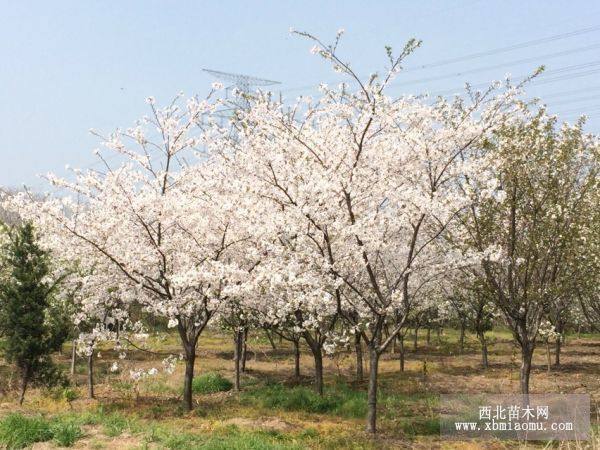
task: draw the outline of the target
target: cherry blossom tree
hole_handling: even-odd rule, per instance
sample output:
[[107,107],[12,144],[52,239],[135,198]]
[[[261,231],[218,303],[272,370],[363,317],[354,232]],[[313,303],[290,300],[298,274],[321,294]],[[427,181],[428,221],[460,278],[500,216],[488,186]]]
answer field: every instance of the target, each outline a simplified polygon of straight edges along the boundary
[[[287,241],[284,233],[279,233],[277,241],[267,239],[263,240],[263,257],[251,276],[255,293],[249,296],[258,301],[253,305],[246,304],[251,310],[258,311],[262,323],[281,337],[292,342],[295,346],[295,352],[299,359],[299,343],[297,338],[302,337],[307,344],[313,356],[315,367],[315,389],[319,394],[323,395],[323,357],[327,347],[331,353],[334,348],[333,334],[337,334],[336,323],[339,318],[335,301],[321,301],[331,297],[323,283],[324,279],[305,267],[311,265],[310,260],[302,259],[305,255],[298,252],[298,243]],[[265,230],[270,228],[258,225],[254,228]]]
[[493,299],[493,293],[483,278],[480,268],[471,266],[461,270],[454,276],[449,279],[444,287],[448,303],[455,313],[461,325],[461,334],[459,340],[461,353],[464,349],[464,334],[467,329],[475,334],[480,344],[482,366],[487,369],[489,365],[488,354],[488,343],[485,333],[491,330],[498,315]]
[[[48,235],[56,240],[56,250],[89,266],[91,261],[102,261],[116,277],[109,284],[97,288],[102,289],[118,285],[124,296],[119,300],[139,304],[147,313],[167,319],[169,327],[176,328],[180,337],[186,364],[183,394],[185,408],[192,409],[192,385],[198,338],[218,309],[223,299],[239,285],[238,272],[230,250],[243,239],[231,220],[231,211],[235,206],[230,199],[222,196],[224,180],[219,167],[211,162],[210,157],[200,151],[199,128],[205,116],[216,107],[208,101],[191,98],[184,104],[179,96],[167,108],[159,109],[152,98],[147,99],[152,113],[127,130],[121,130],[102,138],[106,148],[123,161],[114,165],[108,164],[114,156],[97,155],[104,166],[103,170],[74,171],[74,182],[48,175],[53,184],[74,194],[67,197],[49,197],[42,203],[29,201],[21,196],[21,208],[47,225]],[[202,164],[188,165],[185,158],[199,157]]]
[[477,198],[464,221],[469,238],[474,248],[487,253],[482,262],[484,281],[492,292],[495,305],[502,313],[521,351],[520,387],[523,394],[528,394],[531,363],[540,324],[545,314],[553,303],[576,292],[582,281],[581,273],[589,274],[589,265],[581,255],[589,255],[589,247],[585,244],[589,220],[587,216],[598,188],[598,144],[597,139],[582,132],[582,123],[558,126],[556,118],[547,115],[544,109],[537,110],[524,106],[521,112],[495,130],[483,150],[488,153],[489,171],[494,175],[483,185],[471,179],[464,178],[464,189]]
[[[335,89],[322,85],[320,100],[302,99],[289,109],[265,95],[258,95],[247,110],[237,113],[235,139],[213,137],[208,145],[212,153],[219,153],[234,168],[236,191],[250,202],[257,229],[265,230],[270,237],[281,241],[294,250],[283,253],[284,259],[293,256],[294,267],[286,263],[274,264],[273,278],[294,278],[301,274],[315,288],[292,293],[306,305],[315,304],[309,308],[325,317],[335,311],[360,333],[368,348],[370,364],[368,403],[369,407],[368,430],[376,432],[378,362],[381,355],[403,327],[413,299],[427,284],[463,256],[458,253],[440,254],[432,244],[453,225],[458,212],[469,206],[470,198],[456,188],[456,178],[467,176],[478,177],[478,164],[460,158],[470,147],[483,145],[485,136],[499,123],[514,94],[512,90],[493,98],[480,94],[474,95],[469,106],[460,100],[448,102],[441,99],[431,105],[410,97],[393,99],[385,95],[385,89],[400,69],[401,61],[419,45],[411,40],[397,58],[387,49],[391,68],[383,77],[373,76],[364,81],[336,54],[341,33],[331,46],[306,33],[298,33],[315,42],[313,51],[332,63],[335,70],[346,75],[356,87],[356,92],[346,83]],[[393,328],[384,338],[384,328],[391,317],[397,317]],[[283,308],[292,297],[282,297]]]

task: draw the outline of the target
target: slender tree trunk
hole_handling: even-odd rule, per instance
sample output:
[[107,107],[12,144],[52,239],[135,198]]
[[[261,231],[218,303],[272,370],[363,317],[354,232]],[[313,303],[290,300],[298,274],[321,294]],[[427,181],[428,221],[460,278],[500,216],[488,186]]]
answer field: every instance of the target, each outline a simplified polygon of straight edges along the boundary
[[88,384],[88,398],[92,399],[95,398],[94,387],[94,380],[93,369],[94,355],[93,350],[89,356],[88,354],[87,362],[87,366]]
[[400,362],[400,371],[404,373],[405,367],[405,353],[404,340],[404,336],[399,334],[398,338],[399,344],[399,348],[400,358],[399,356]]
[[550,347],[550,343],[548,340],[546,343],[547,362],[547,370],[549,374],[551,370],[551,356]]
[[19,399],[19,405],[22,405],[24,401],[25,395],[29,380],[29,372],[28,368],[24,368],[22,371],[21,389]]
[[235,391],[240,391],[240,378],[242,349],[243,331],[237,329],[234,334],[234,354],[235,374],[234,387]]
[[488,352],[487,343],[484,332],[478,332],[478,337],[480,341],[481,345],[482,364],[484,368],[488,368],[489,367],[488,358]]
[[556,327],[556,331],[559,335],[555,342],[555,365],[556,367],[560,366],[560,354],[562,349],[562,345],[565,334],[565,324],[563,320],[558,320]]
[[415,351],[417,350],[418,342],[418,332],[419,328],[417,327],[415,327],[414,338],[413,346],[413,350]]
[[294,371],[294,376],[296,380],[299,380],[301,375],[300,368],[300,346],[299,339],[295,339],[294,341],[293,339],[294,351],[294,364],[295,362]]
[[196,354],[195,353],[195,345],[188,344],[184,346],[186,360],[185,361],[184,388],[183,396],[184,406],[190,412],[193,408],[193,386],[194,370]]
[[376,426],[377,418],[377,400],[378,378],[378,370],[379,354],[375,346],[371,345],[369,349],[369,359],[370,363],[369,374],[368,397],[367,431],[374,434],[377,430]]
[[246,326],[243,331],[242,356],[241,354],[241,370],[244,374],[246,372],[247,350],[247,341],[249,329]]
[[464,351],[465,331],[465,327],[464,323],[461,322],[460,335],[459,339],[459,343],[460,353],[463,353]]
[[356,382],[362,382],[364,377],[363,366],[363,353],[360,333],[356,332],[355,335],[355,342],[356,364]]
[[271,334],[269,330],[267,329],[265,329],[265,332],[271,346],[273,350],[276,350],[277,348],[274,342]]
[[75,340],[73,340],[72,345],[71,359],[70,370],[70,375],[73,377],[75,375],[76,357],[76,344]]

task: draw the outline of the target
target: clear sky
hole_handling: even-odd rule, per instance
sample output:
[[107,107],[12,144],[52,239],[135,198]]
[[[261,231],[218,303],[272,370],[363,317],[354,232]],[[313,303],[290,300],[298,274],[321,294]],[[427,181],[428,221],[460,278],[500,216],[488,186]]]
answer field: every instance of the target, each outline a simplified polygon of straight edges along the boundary
[[24,183],[42,189],[38,175],[50,171],[63,174],[66,163],[74,167],[86,167],[95,161],[92,150],[98,146],[98,139],[89,134],[90,127],[107,132],[130,125],[148,111],[144,99],[152,94],[159,103],[168,101],[178,92],[204,95],[213,81],[201,68],[243,73],[280,81],[283,96],[291,97],[314,92],[313,86],[322,81],[339,80],[326,64],[309,53],[310,43],[289,35],[289,28],[310,31],[329,41],[340,27],[347,31],[339,52],[352,62],[359,73],[367,74],[385,67],[385,44],[400,49],[411,36],[424,40],[422,48],[406,61],[407,72],[396,79],[392,93],[459,92],[465,80],[476,84],[502,78],[507,72],[518,78],[544,63],[548,71],[530,87],[529,92],[546,100],[551,110],[572,121],[579,113],[589,113],[589,131],[600,131],[600,0],[442,0],[247,1],[18,1],[0,0],[0,185],[18,187]]

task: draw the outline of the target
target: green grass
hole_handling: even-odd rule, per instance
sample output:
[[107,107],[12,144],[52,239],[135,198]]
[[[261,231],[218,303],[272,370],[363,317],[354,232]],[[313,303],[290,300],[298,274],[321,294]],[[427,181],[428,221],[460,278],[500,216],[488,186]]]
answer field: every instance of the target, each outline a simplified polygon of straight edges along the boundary
[[100,418],[103,428],[103,433],[110,437],[114,437],[118,436],[123,433],[124,430],[131,428],[129,420],[125,417],[117,413],[113,413]]
[[209,394],[224,391],[228,391],[232,389],[233,383],[218,373],[214,372],[208,372],[210,373],[203,374],[197,377],[193,380],[192,387],[194,393]]
[[405,419],[400,422],[400,426],[403,431],[406,435],[413,436],[422,435],[439,435],[440,431],[440,422],[438,417],[432,418],[422,417],[424,418],[413,418],[409,420]]
[[78,440],[84,435],[79,425],[73,422],[63,422],[59,421],[51,426],[51,430],[53,437],[53,441],[57,444],[62,447],[70,447]]
[[37,442],[44,442],[52,439],[52,434],[49,423],[42,417],[27,417],[16,413],[12,413],[5,417],[0,423],[0,443],[4,445],[8,449],[18,449],[27,447]]
[[126,430],[133,433],[140,431],[141,426],[138,420],[134,417],[130,417],[100,405],[96,411],[89,411],[81,413],[73,413],[67,414],[59,418],[62,422],[75,424],[79,426],[87,425],[100,426],[104,435],[111,437],[115,437],[120,435]]
[[314,429],[293,433],[283,433],[273,430],[247,430],[241,429],[235,425],[229,425],[213,430],[210,434],[206,433],[199,434],[193,433],[175,433],[166,427],[154,428],[146,437],[146,445],[152,443],[158,444],[162,448],[174,450],[275,450],[302,450],[312,446],[308,444],[318,444],[324,442]]
[[166,394],[171,395],[175,394],[179,392],[179,390],[170,386],[161,380],[150,380],[143,384],[143,388],[146,392],[158,394]]
[[0,421],[0,444],[8,449],[19,449],[32,446],[35,442],[44,442],[52,440],[57,444],[63,447],[70,447],[79,439],[84,436],[78,424],[71,421],[55,420],[50,420],[41,416],[28,417],[18,413],[12,413]]
[[281,384],[270,384],[247,391],[242,394],[242,402],[251,405],[269,409],[275,408],[290,411],[303,411],[311,413],[330,413],[338,416],[356,418],[365,416],[367,411],[366,396],[364,392],[354,391],[340,385],[327,389],[322,397],[312,389],[304,386],[287,387]]
[[[309,413],[319,413],[333,415],[346,418],[365,418],[367,413],[367,397],[365,391],[353,389],[346,384],[339,382],[326,388],[323,396],[318,395],[315,391],[305,386],[288,387],[278,383],[272,383],[242,392],[241,401],[246,405],[268,409],[279,409],[289,411],[303,411]],[[424,417],[427,421],[431,417],[437,416],[436,410],[438,399],[436,395],[424,393],[411,395],[390,393],[382,387],[378,396],[378,408],[382,417],[392,419],[398,417]]]

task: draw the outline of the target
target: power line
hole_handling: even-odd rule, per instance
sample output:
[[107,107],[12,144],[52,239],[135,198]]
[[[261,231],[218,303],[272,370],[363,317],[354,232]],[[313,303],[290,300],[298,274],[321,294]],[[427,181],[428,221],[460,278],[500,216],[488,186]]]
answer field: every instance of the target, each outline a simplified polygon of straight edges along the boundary
[[[584,111],[583,113],[581,108],[574,108],[572,109],[560,111],[555,114],[560,115],[567,115],[575,113],[579,115],[587,114]],[[600,104],[596,105],[590,105],[592,106],[585,111],[589,111],[588,112],[600,111]]]
[[561,97],[567,95],[577,94],[579,93],[600,90],[600,86],[590,86],[592,87],[587,87],[585,88],[566,91],[562,91],[554,93],[546,94],[544,95],[544,99],[551,98]]
[[553,103],[552,106],[562,105],[565,104],[581,102],[586,101],[595,100],[600,98],[600,95],[592,95],[594,96],[578,97],[561,101]]
[[[536,86],[550,83],[566,79],[570,79],[588,75],[598,73],[600,69],[595,69],[578,73],[570,74],[567,72],[600,66],[600,60],[597,60],[586,63],[566,66],[543,73],[540,77],[534,81]],[[441,96],[450,95],[456,92],[457,88],[430,93],[430,95],[437,96]],[[485,83],[471,84],[471,88],[477,88],[486,87],[491,84],[487,82]],[[513,78],[514,81],[523,81],[532,74],[526,74]],[[556,74],[560,75],[552,78],[545,78],[549,75],[553,75]]]
[[469,74],[477,73],[505,67],[513,65],[537,61],[541,59],[549,59],[558,57],[587,51],[600,48],[600,43],[591,45],[547,54],[543,55],[515,60],[509,62],[487,66],[454,73],[425,78],[423,78],[416,80],[402,81],[402,85],[416,84],[452,78]]
[[427,69],[469,60],[512,51],[542,44],[585,34],[600,30],[600,26],[595,26],[554,35],[543,38],[533,40],[485,51],[477,52],[466,55],[443,60],[413,68],[408,68],[404,71],[411,71]]
[[[558,34],[538,39],[527,41],[509,46],[474,53],[426,64],[421,66],[404,68],[402,72],[404,73],[423,70],[441,66],[483,57],[498,54],[542,44],[594,32],[600,30],[600,26],[595,26],[574,30],[570,32]],[[316,88],[319,84],[315,83],[310,85],[292,87],[281,90],[281,92],[286,92],[301,91]],[[337,83],[340,81],[331,81],[329,83]],[[557,53],[546,56],[551,57]],[[503,67],[498,65],[493,68]],[[579,50],[584,51],[580,48],[573,51]]]

